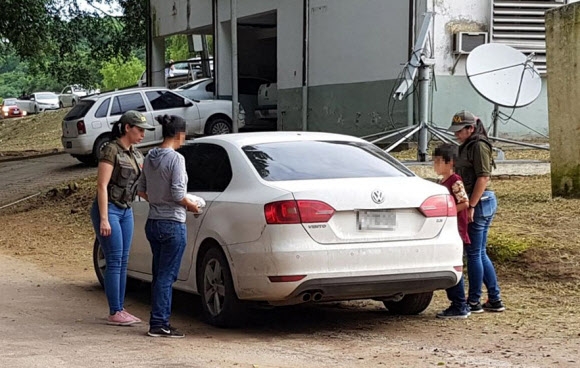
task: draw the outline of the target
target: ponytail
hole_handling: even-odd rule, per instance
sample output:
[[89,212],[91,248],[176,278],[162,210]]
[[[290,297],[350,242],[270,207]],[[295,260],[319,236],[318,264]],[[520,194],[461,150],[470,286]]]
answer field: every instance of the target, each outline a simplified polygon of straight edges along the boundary
[[118,122],[115,122],[112,128],[112,138],[115,139],[119,138],[123,135],[121,132],[121,128],[120,121],[116,121]]
[[477,118],[475,128],[474,134],[476,134],[485,137],[486,139],[489,138],[487,132],[481,119]]

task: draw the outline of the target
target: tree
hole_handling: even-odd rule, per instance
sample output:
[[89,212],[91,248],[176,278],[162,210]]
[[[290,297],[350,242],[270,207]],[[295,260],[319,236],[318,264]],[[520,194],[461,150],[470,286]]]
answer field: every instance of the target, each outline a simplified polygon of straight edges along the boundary
[[[100,79],[99,70],[102,63],[114,57],[130,58],[136,48],[144,48],[146,40],[146,20],[147,0],[53,0],[2,0],[2,17],[0,17],[0,41],[4,48],[10,47],[24,60],[28,62],[32,73],[44,73],[53,76],[63,83],[74,81],[88,86],[96,84]],[[109,14],[108,8],[117,2],[123,14]],[[81,1],[89,5],[88,9],[80,6]]]
[[134,55],[128,59],[124,60],[120,58],[115,58],[109,62],[105,62],[100,72],[103,77],[102,85],[104,90],[112,90],[125,87],[134,86],[145,69],[144,63],[136,57]]

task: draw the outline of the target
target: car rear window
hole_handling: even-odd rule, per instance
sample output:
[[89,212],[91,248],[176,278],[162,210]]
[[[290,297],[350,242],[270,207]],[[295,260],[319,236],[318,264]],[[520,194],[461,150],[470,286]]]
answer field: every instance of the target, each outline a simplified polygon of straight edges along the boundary
[[268,181],[307,180],[318,179],[358,178],[371,177],[391,177],[414,176],[412,172],[399,162],[374,145],[362,142],[328,141],[296,141],[294,142],[280,142],[245,146],[241,148],[250,160],[256,170],[262,178]]
[[82,100],[74,106],[66,115],[63,120],[72,120],[79,119],[84,117],[95,102],[94,100]]

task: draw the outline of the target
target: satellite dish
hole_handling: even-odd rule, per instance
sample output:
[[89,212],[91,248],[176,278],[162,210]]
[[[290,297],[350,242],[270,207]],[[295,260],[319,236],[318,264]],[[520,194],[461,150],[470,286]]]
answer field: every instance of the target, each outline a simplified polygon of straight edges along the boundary
[[490,43],[476,47],[469,55],[466,62],[466,72],[468,79],[475,90],[484,98],[497,106],[513,108],[522,107],[530,104],[539,96],[542,86],[541,78],[531,59],[519,51],[507,45],[496,43]]

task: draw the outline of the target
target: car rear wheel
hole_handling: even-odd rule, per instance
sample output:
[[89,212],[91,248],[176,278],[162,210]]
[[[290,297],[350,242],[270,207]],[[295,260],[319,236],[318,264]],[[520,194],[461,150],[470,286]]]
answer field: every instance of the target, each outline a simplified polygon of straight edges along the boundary
[[92,166],[97,166],[98,164],[99,159],[101,151],[103,150],[105,146],[109,144],[111,140],[110,136],[106,135],[104,135],[97,139],[95,143],[93,148],[93,152],[91,156],[92,160],[90,164]]
[[244,313],[244,309],[242,304],[238,298],[234,289],[232,278],[226,257],[220,249],[216,247],[212,247],[204,255],[198,274],[198,289],[201,296],[203,315],[207,322],[218,327],[233,327],[241,323]]
[[214,117],[209,120],[206,125],[205,130],[205,135],[214,135],[227,134],[232,132],[232,126],[231,122],[228,118],[222,117]]
[[95,166],[95,161],[93,155],[72,155],[73,157],[82,163],[87,165],[90,166]]
[[[98,238],[95,238],[93,249],[93,264],[95,273],[100,284],[105,289],[104,281],[104,277],[106,269],[106,261],[105,256],[98,240]],[[126,291],[134,290],[138,290],[143,283],[142,281],[127,276],[126,285]]]
[[93,249],[93,264],[96,276],[100,284],[104,289],[104,276],[106,268],[106,262],[105,257],[99,242],[97,238],[95,238]]
[[424,292],[426,293],[412,294],[408,294],[403,297],[400,301],[383,301],[384,306],[391,312],[395,314],[404,315],[415,315],[420,313],[424,311],[429,305],[431,301],[433,296],[433,292]]

